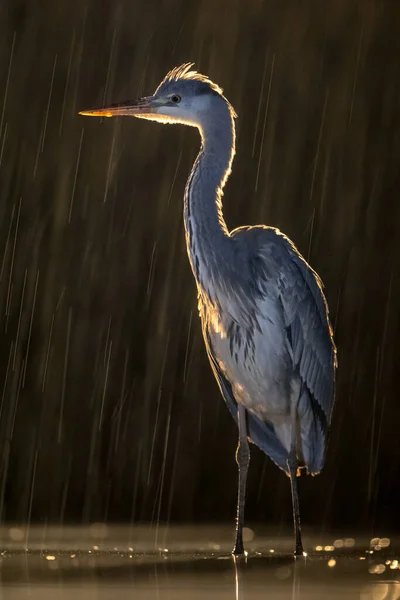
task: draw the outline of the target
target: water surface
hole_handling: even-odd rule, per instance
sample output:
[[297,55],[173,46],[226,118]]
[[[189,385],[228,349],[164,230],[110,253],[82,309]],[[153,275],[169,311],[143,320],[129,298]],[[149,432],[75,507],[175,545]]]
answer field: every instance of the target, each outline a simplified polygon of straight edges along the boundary
[[163,599],[207,599],[254,600],[260,598],[276,599],[327,600],[400,600],[399,543],[389,538],[345,537],[325,536],[319,540],[305,535],[307,556],[298,560],[291,555],[292,536],[266,536],[257,533],[257,529],[246,529],[248,557],[236,560],[229,554],[232,533],[230,527],[181,527],[177,528],[121,527],[108,528],[100,523],[88,528],[4,528],[0,530],[1,553],[1,600],[22,598],[50,600]]

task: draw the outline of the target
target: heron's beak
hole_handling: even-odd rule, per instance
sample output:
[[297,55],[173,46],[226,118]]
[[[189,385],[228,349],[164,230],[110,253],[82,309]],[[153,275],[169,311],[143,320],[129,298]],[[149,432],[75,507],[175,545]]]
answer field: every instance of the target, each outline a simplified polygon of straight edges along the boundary
[[129,101],[113,104],[105,107],[92,109],[78,112],[80,115],[87,116],[105,117],[122,116],[142,116],[154,114],[157,104],[154,97],[150,96],[134,101]]

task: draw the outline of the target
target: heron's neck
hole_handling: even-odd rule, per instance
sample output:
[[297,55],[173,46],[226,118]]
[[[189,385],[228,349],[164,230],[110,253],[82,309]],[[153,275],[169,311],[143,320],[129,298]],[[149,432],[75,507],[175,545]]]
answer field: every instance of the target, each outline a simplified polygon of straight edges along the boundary
[[222,190],[230,173],[231,165],[235,151],[235,134],[234,121],[228,109],[225,114],[216,116],[216,122],[201,128],[202,145],[188,180],[185,192],[184,217],[188,253],[192,269],[199,284],[206,288],[208,279],[214,279],[229,251],[232,241],[222,214]]

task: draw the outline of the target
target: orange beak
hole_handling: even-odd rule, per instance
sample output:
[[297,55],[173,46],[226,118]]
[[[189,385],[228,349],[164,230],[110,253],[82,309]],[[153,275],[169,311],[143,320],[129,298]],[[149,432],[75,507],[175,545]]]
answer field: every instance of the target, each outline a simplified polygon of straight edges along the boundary
[[107,117],[120,116],[139,116],[153,113],[152,106],[153,97],[149,96],[135,101],[128,101],[114,104],[101,108],[96,108],[88,110],[80,111],[79,114],[85,116]]

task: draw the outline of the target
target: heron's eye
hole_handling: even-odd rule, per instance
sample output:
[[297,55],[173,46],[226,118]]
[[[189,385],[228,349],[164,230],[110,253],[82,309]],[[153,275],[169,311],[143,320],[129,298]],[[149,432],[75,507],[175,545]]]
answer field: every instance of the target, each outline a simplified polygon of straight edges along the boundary
[[176,104],[177,104],[181,101],[181,97],[178,95],[174,95],[171,97],[171,101]]

